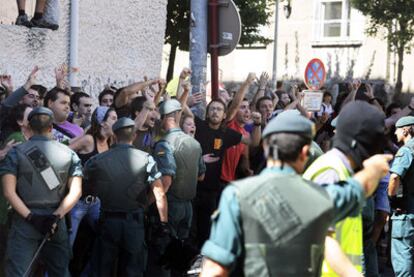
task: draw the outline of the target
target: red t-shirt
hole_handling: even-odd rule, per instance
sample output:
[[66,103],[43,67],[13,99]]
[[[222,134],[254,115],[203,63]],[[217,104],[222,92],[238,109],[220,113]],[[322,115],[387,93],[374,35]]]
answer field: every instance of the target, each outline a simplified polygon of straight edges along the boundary
[[[222,164],[221,175],[221,180],[226,182],[230,182],[236,179],[236,170],[241,156],[245,150],[246,145],[240,142],[239,144],[232,146],[226,150],[223,160]],[[234,119],[228,123],[227,127],[241,133],[243,137],[250,135],[243,127],[239,125],[235,119]]]

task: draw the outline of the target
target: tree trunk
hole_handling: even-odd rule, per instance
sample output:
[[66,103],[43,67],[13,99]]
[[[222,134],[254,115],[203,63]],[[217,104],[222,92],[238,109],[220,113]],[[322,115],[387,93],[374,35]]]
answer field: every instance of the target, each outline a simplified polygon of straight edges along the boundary
[[177,46],[176,44],[172,44],[170,49],[169,62],[168,66],[166,79],[168,83],[173,77],[174,71],[175,60],[176,56]]
[[398,49],[398,59],[397,76],[397,80],[395,90],[395,96],[397,96],[401,94],[402,88],[402,76],[404,65],[403,67],[404,55],[404,46],[400,46]]

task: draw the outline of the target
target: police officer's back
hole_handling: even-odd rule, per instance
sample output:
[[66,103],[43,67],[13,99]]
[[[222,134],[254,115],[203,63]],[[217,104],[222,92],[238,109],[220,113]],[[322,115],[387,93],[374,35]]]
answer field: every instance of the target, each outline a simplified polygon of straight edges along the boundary
[[36,108],[28,116],[29,124],[34,134],[28,142],[19,145],[11,150],[1,165],[0,170],[2,177],[4,193],[6,198],[14,209],[13,219],[8,244],[6,271],[6,276],[22,276],[27,268],[38,246],[45,236],[52,237],[45,244],[41,252],[41,257],[45,262],[49,276],[69,276],[68,267],[70,255],[70,250],[67,230],[64,220],[60,220],[77,202],[81,194],[81,178],[82,174],[80,161],[76,154],[66,146],[50,139],[53,119],[53,114],[48,108]]
[[225,189],[220,201],[219,211],[213,216],[213,224],[210,238],[203,247],[202,253],[208,258],[204,266],[202,276],[224,276],[229,273],[235,276],[313,276],[319,276],[323,253],[324,236],[330,223],[341,219],[352,211],[361,207],[364,202],[364,194],[372,191],[380,177],[384,175],[388,167],[386,157],[380,156],[371,160],[367,169],[354,179],[349,179],[347,188],[335,185],[318,186],[301,178],[298,174],[303,171],[307,158],[312,135],[312,123],[303,117],[286,112],[281,114],[270,122],[263,133],[265,153],[268,159],[267,167],[260,175],[236,182]]
[[132,142],[135,136],[134,121],[128,118],[121,118],[112,127],[118,142],[109,150],[93,157],[86,163],[84,171],[88,181],[95,189],[97,195],[101,200],[101,223],[98,228],[99,238],[94,248],[92,262],[92,271],[95,276],[110,276],[114,269],[114,261],[119,257],[118,263],[123,265],[119,268],[124,272],[118,272],[118,276],[142,276],[146,266],[145,262],[146,250],[144,239],[144,208],[148,202],[147,195],[151,189],[155,195],[160,221],[166,224],[167,220],[167,207],[166,198],[163,187],[159,179],[161,175],[158,171],[156,164],[150,155],[133,147]]
[[[169,211],[168,220],[171,230],[173,236],[180,240],[186,240],[189,236],[192,217],[192,205],[191,200],[196,196],[197,182],[202,177],[205,170],[202,158],[202,150],[200,144],[193,138],[185,133],[180,129],[178,124],[181,110],[181,104],[175,99],[165,101],[160,108],[160,113],[162,117],[162,128],[166,133],[159,142],[155,145],[154,157],[162,174],[163,186],[168,190],[167,195]],[[159,260],[164,248],[169,244],[168,240],[160,241],[155,234],[152,238],[149,254],[149,261],[148,276],[169,276],[168,270],[163,270],[157,262]]]

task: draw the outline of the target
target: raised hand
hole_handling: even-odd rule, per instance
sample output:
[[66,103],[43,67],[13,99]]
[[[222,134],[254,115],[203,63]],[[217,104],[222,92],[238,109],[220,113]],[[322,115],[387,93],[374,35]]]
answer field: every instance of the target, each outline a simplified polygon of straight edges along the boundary
[[24,87],[26,90],[27,91],[33,85],[35,85],[36,81],[36,77],[39,70],[39,67],[37,66],[35,66],[32,70],[24,86]]

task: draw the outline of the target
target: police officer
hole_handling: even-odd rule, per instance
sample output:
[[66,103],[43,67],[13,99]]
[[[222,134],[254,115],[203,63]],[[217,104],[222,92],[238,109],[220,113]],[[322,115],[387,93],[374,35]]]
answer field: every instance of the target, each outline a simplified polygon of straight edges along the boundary
[[29,125],[33,132],[33,136],[28,141],[13,148],[2,163],[0,167],[0,173],[2,177],[4,195],[14,209],[11,229],[9,235],[6,263],[6,276],[23,276],[29,265],[41,241],[47,236],[49,237],[41,250],[40,255],[45,264],[49,276],[69,276],[68,266],[70,255],[70,249],[67,230],[63,216],[73,207],[80,197],[81,193],[82,172],[80,160],[75,153],[66,146],[50,139],[52,129],[53,115],[51,110],[41,107],[33,110],[28,117]]
[[379,180],[388,170],[387,160],[390,156],[376,156],[366,162],[367,168],[363,170],[352,179],[348,179],[347,184],[343,186],[331,185],[320,186],[304,180],[298,174],[302,172],[307,159],[312,137],[313,124],[305,118],[291,113],[282,113],[268,124],[263,133],[263,145],[267,160],[267,168],[263,170],[259,176],[251,177],[234,183],[226,188],[222,195],[218,211],[213,216],[213,224],[210,238],[203,247],[202,252],[207,258],[203,268],[202,276],[225,276],[229,274],[235,276],[319,276],[323,254],[323,246],[327,229],[330,223],[341,219],[362,206],[366,195],[372,194]]
[[[193,138],[185,133],[179,128],[179,124],[181,113],[181,105],[177,100],[173,99],[162,103],[160,110],[162,125],[165,134],[160,141],[156,144],[154,152],[154,157],[162,174],[162,182],[167,192],[168,206],[169,208],[168,221],[170,225],[173,237],[183,240],[188,239],[190,230],[192,215],[192,207],[191,200],[196,196],[197,181],[202,179],[205,169],[202,157],[202,150],[200,144]],[[148,276],[169,276],[170,272],[162,270],[160,267],[150,265]],[[154,255],[152,252],[150,256],[151,264],[160,253]],[[156,252],[163,251],[159,248],[164,246],[162,242],[160,247],[150,248]]]
[[143,276],[145,269],[146,246],[144,240],[144,209],[148,200],[147,195],[151,189],[154,194],[161,222],[167,225],[167,202],[163,187],[160,180],[161,175],[158,171],[156,163],[150,155],[133,147],[132,143],[135,137],[134,121],[124,117],[115,122],[112,128],[118,142],[109,150],[93,157],[86,163],[84,170],[85,177],[90,185],[95,188],[97,195],[101,200],[101,206],[100,225],[98,229],[99,236],[94,248],[92,260],[92,270],[94,276],[112,276],[115,262],[118,256],[118,268],[123,272],[118,272],[117,276]]
[[413,252],[414,242],[414,168],[413,164],[414,150],[414,116],[407,116],[400,119],[395,123],[396,129],[395,133],[398,142],[404,143],[404,146],[400,148],[396,155],[390,170],[390,177],[388,189],[388,194],[391,199],[391,205],[394,210],[391,218],[392,222],[391,245],[391,259],[394,272],[396,276],[412,276],[414,272],[413,264],[414,254]]

